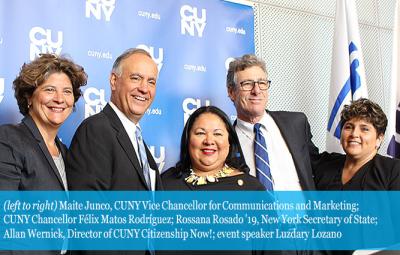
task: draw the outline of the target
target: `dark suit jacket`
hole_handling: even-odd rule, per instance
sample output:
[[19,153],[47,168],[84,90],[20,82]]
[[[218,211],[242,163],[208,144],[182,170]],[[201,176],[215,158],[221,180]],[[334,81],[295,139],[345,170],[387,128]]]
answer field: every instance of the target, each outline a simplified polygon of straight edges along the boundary
[[[84,120],[77,130],[71,143],[70,150],[67,156],[67,179],[69,184],[70,190],[106,190],[110,191],[125,190],[136,190],[140,191],[148,190],[143,172],[133,146],[125,129],[122,123],[115,112],[108,103],[103,110],[103,111]],[[144,251],[73,251],[72,254],[138,254],[142,255],[149,252]],[[148,160],[151,168],[156,170],[156,190],[162,189],[161,180],[157,166],[147,146],[145,146]]]
[[[53,190],[61,191],[65,189],[60,175],[52,157],[36,125],[31,117],[28,115],[17,125],[2,125],[0,128],[0,190]],[[0,254],[39,254],[43,255],[52,254],[59,254],[62,246],[62,241],[59,241],[60,250],[52,251],[0,251]],[[64,159],[66,158],[66,146],[56,137],[56,143]]]
[[[315,190],[315,186],[313,178],[312,165],[318,158],[318,148],[312,143],[312,136],[307,118],[304,113],[298,112],[276,111],[267,111],[274,120],[277,125],[278,126],[292,156],[297,172],[302,190]],[[236,126],[236,120],[234,124]]]
[[[67,156],[67,179],[69,184],[70,190],[148,190],[143,173],[143,171],[137,158],[134,148],[124,127],[117,115],[108,103],[103,110],[103,111],[84,120],[77,130],[71,143],[70,150]],[[147,146],[145,146],[150,167],[156,170],[156,190],[162,189],[161,180],[157,170],[157,166]]]
[[[9,124],[0,126],[0,190],[65,190],[61,177],[52,157],[36,125],[31,117],[28,115],[17,125],[11,125]],[[66,158],[66,146],[56,137],[56,143],[65,161]]]

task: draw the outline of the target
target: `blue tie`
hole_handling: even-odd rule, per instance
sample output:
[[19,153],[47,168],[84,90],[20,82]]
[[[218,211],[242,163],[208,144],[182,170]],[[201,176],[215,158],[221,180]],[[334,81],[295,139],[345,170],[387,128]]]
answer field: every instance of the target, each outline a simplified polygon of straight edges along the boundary
[[273,189],[273,183],[270,169],[268,153],[266,144],[265,139],[260,129],[261,128],[261,124],[259,123],[254,124],[255,140],[254,147],[255,157],[256,175],[258,179],[266,188],[266,190],[272,191]]
[[[139,126],[135,126],[137,127],[136,132],[136,136],[138,147],[140,158],[141,164],[146,182],[147,185],[150,191],[151,189],[150,173],[150,169],[145,148],[145,147],[141,133],[141,130]],[[149,251],[150,255],[155,255],[153,242],[151,238],[148,238],[147,241],[148,249],[148,253]]]
[[141,166],[142,166],[143,173],[146,181],[146,183],[149,189],[151,190],[150,173],[150,169],[149,164],[147,158],[146,152],[142,137],[140,128],[141,127],[137,126],[136,131],[136,136],[139,153]]

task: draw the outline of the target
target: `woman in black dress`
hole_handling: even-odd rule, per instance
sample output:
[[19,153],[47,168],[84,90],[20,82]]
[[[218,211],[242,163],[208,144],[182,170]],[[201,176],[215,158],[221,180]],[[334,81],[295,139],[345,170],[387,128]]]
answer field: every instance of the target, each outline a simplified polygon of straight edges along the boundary
[[265,190],[264,186],[255,178],[248,174],[249,170],[242,157],[238,138],[226,114],[218,108],[214,106],[205,106],[199,108],[191,115],[187,121],[182,134],[181,143],[180,159],[176,166],[169,169],[162,174],[163,185],[165,190]]
[[[318,190],[400,190],[400,160],[387,157],[378,154],[378,150],[383,140],[387,124],[387,120],[386,116],[379,105],[367,99],[359,99],[345,106],[341,114],[341,134],[340,141],[345,154],[323,152],[314,170],[316,185]],[[327,254],[352,254],[354,251],[326,251]],[[390,206],[390,201],[382,201],[382,206]],[[360,228],[360,236],[363,234]]]

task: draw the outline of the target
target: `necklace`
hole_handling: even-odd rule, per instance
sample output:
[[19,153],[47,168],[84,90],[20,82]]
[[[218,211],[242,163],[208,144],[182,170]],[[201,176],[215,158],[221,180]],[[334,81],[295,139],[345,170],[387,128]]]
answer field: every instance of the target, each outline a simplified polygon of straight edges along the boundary
[[213,175],[200,176],[196,174],[193,170],[194,169],[190,169],[190,175],[184,179],[186,182],[193,185],[204,185],[208,183],[209,182],[211,183],[218,182],[218,179],[221,178],[229,176],[234,170],[225,164],[223,168]]

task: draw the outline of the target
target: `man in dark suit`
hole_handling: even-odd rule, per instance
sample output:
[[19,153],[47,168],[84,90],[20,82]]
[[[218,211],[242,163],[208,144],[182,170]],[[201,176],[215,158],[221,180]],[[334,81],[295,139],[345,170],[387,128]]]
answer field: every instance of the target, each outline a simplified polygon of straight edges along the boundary
[[227,87],[229,96],[235,106],[237,113],[237,120],[235,123],[235,128],[238,135],[246,162],[250,169],[250,173],[255,176],[259,177],[264,174],[256,169],[256,160],[254,143],[256,135],[253,130],[256,123],[260,126],[261,133],[264,139],[266,144],[269,162],[269,180],[273,190],[314,190],[315,186],[312,173],[312,159],[318,157],[318,150],[311,140],[312,136],[310,131],[310,127],[306,117],[303,113],[296,112],[270,111],[266,111],[269,95],[268,91],[270,84],[266,67],[265,62],[253,55],[245,55],[231,62],[229,68],[227,76]]
[[[77,130],[72,140],[67,160],[67,177],[70,190],[153,190],[162,189],[160,176],[155,162],[147,147],[141,138],[141,133],[139,121],[153,101],[156,89],[156,81],[158,74],[157,66],[149,53],[141,49],[129,49],[115,60],[110,77],[111,97],[111,102],[104,107],[103,111],[84,120]],[[117,251],[112,254],[145,254],[145,251]],[[110,251],[91,251],[87,254],[110,254]]]
[[155,190],[161,187],[160,179],[156,164],[148,148],[144,146],[149,168],[148,173],[144,171],[146,159],[141,155],[139,142],[136,136],[139,127],[139,121],[154,99],[158,72],[156,63],[146,51],[139,49],[129,49],[116,59],[110,76],[111,96],[111,102],[104,107],[103,111],[84,120],[77,130],[72,140],[68,157],[67,179],[71,190]]
[[[235,106],[237,113],[237,119],[234,124],[241,146],[246,163],[250,169],[250,174],[257,177],[265,186],[267,190],[288,191],[315,190],[315,186],[312,173],[312,161],[319,159],[318,149],[311,141],[312,137],[309,124],[306,117],[303,113],[296,112],[270,111],[266,110],[268,101],[270,83],[265,62],[253,55],[245,55],[236,59],[230,63],[227,75],[227,86],[228,94]],[[281,255],[319,254],[319,251],[293,250],[277,250],[275,251],[264,251],[264,254]]]

